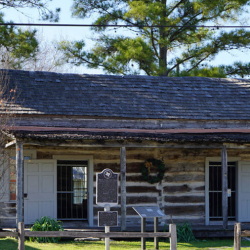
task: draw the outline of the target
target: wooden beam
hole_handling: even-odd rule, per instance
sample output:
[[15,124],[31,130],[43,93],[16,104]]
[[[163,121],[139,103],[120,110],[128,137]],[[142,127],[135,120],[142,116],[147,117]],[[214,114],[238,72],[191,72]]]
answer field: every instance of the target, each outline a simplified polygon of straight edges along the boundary
[[14,140],[10,142],[5,145],[5,148],[7,148],[16,144],[16,140]]
[[[65,140],[61,139],[55,140],[42,139],[40,140],[36,139],[20,138],[25,145],[43,146],[62,147],[75,147],[84,148],[88,147],[89,148],[99,147],[101,148],[116,147],[122,148],[120,147],[133,148],[171,148],[180,149],[184,148],[191,149],[198,149],[196,148],[205,149],[221,149],[222,143],[213,143],[207,142],[209,143],[191,142],[161,142],[145,140],[144,141],[128,140],[83,140],[85,139],[79,140]],[[244,147],[244,149],[250,149],[250,145],[246,146],[248,147]],[[237,148],[235,144],[233,148]],[[243,148],[242,146],[239,148]]]
[[243,230],[245,231],[241,231],[241,236],[244,237],[249,237],[250,235],[250,231],[248,230]]
[[44,132],[54,132],[59,131],[68,132],[72,132],[76,131],[77,132],[81,131],[82,132],[104,132],[113,133],[111,132],[117,133],[121,132],[122,133],[134,133],[143,134],[147,133],[152,134],[178,134],[182,133],[197,134],[221,133],[244,133],[248,134],[250,133],[250,129],[248,128],[205,128],[207,129],[201,128],[177,128],[159,129],[155,129],[147,128],[149,129],[141,128],[111,128],[109,127],[103,128],[83,127],[77,127],[49,126],[12,126],[8,128],[14,131],[15,131]]
[[18,232],[3,231],[0,231],[0,238],[5,237],[18,237]]
[[16,225],[17,229],[18,227],[19,222],[24,222],[24,202],[23,195],[24,191],[23,178],[24,169],[23,164],[23,143],[19,141],[17,141],[16,146],[16,206],[17,212],[16,210],[17,215],[16,220]]
[[126,230],[126,149],[125,147],[121,147],[120,152],[120,179],[121,197],[121,230],[124,231]]
[[20,115],[16,114],[13,118],[13,124],[20,126],[25,126],[28,124],[35,126],[45,127],[49,125],[53,127],[67,127],[84,128],[96,126],[94,127],[99,128],[120,128],[151,129],[157,130],[160,129],[183,129],[187,128],[200,129],[236,129],[234,128],[243,129],[250,129],[249,120],[228,120],[224,119],[216,120],[179,119],[143,119],[135,118],[109,117],[85,116],[63,115],[33,114],[32,116],[29,114],[22,114]]
[[227,149],[250,149],[250,144],[248,143],[237,143],[239,144],[235,143],[223,143],[223,145],[225,145]]
[[156,232],[158,233],[150,232],[143,232],[145,233],[137,232],[111,232],[107,233],[103,232],[97,232],[89,231],[85,232],[79,231],[80,232],[72,231],[25,231],[25,237],[64,237],[81,238],[90,237],[99,238],[103,238],[107,237],[112,238],[138,238],[143,237],[147,238],[162,237],[170,237],[173,235],[168,232]]
[[225,145],[223,145],[223,147],[221,151],[222,172],[222,208],[223,224],[223,228],[225,229],[227,228],[228,220],[228,174],[227,157],[227,150]]

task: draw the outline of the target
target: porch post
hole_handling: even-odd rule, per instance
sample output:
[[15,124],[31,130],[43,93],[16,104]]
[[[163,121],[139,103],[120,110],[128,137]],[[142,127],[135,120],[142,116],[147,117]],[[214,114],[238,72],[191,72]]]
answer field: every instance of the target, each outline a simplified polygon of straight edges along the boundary
[[120,150],[120,179],[121,197],[121,230],[124,231],[126,230],[126,149],[123,145]]
[[223,229],[225,229],[227,228],[228,220],[228,175],[227,158],[227,152],[226,147],[227,146],[223,145],[221,152],[222,171],[222,209],[223,225]]
[[16,227],[18,228],[19,221],[20,222],[24,222],[24,200],[23,195],[24,191],[23,178],[24,174],[23,157],[23,143],[19,141],[17,141],[16,144]]

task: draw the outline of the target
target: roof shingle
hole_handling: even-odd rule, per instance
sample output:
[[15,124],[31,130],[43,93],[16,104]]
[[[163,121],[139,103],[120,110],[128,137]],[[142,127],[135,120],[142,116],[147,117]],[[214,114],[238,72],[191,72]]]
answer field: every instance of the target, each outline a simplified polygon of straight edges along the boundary
[[15,104],[11,107],[11,111],[23,114],[71,115],[82,116],[114,117],[147,119],[196,119],[207,120],[222,119],[239,120],[250,119],[250,80],[240,79],[227,79],[195,77],[168,77],[134,76],[94,75],[64,74],[45,72],[32,72],[26,71],[6,70],[9,77],[11,86],[17,85],[17,94],[18,98]]

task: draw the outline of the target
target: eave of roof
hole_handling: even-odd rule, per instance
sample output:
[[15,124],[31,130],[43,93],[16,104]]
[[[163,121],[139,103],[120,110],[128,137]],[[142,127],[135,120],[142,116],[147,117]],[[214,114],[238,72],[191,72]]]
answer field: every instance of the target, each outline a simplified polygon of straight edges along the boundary
[[41,140],[102,140],[114,140],[118,141],[127,140],[146,141],[167,142],[212,142],[221,143],[225,142],[232,143],[250,143],[250,133],[139,133],[117,132],[100,132],[78,131],[45,131],[41,132],[37,131],[12,131],[11,135],[21,140],[30,140],[34,139]]
[[131,133],[142,134],[180,134],[184,133],[191,134],[196,134],[223,133],[250,133],[250,129],[234,129],[230,128],[230,129],[226,128],[220,129],[195,129],[191,128],[179,129],[143,129],[121,128],[85,128],[63,127],[51,127],[31,126],[12,126],[7,129],[14,131],[20,131],[41,132],[54,132],[58,131],[69,132],[83,132],[106,133],[128,133],[133,134]]

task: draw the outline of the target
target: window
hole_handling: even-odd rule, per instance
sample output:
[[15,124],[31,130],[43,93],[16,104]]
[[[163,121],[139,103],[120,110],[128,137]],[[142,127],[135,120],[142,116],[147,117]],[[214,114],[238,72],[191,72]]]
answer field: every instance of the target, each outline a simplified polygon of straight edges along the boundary
[[[9,174],[10,172],[9,179],[9,197],[10,201],[16,201],[16,156],[11,155],[9,159]],[[25,150],[24,153],[24,160],[27,160],[36,159],[36,151],[34,150]]]

